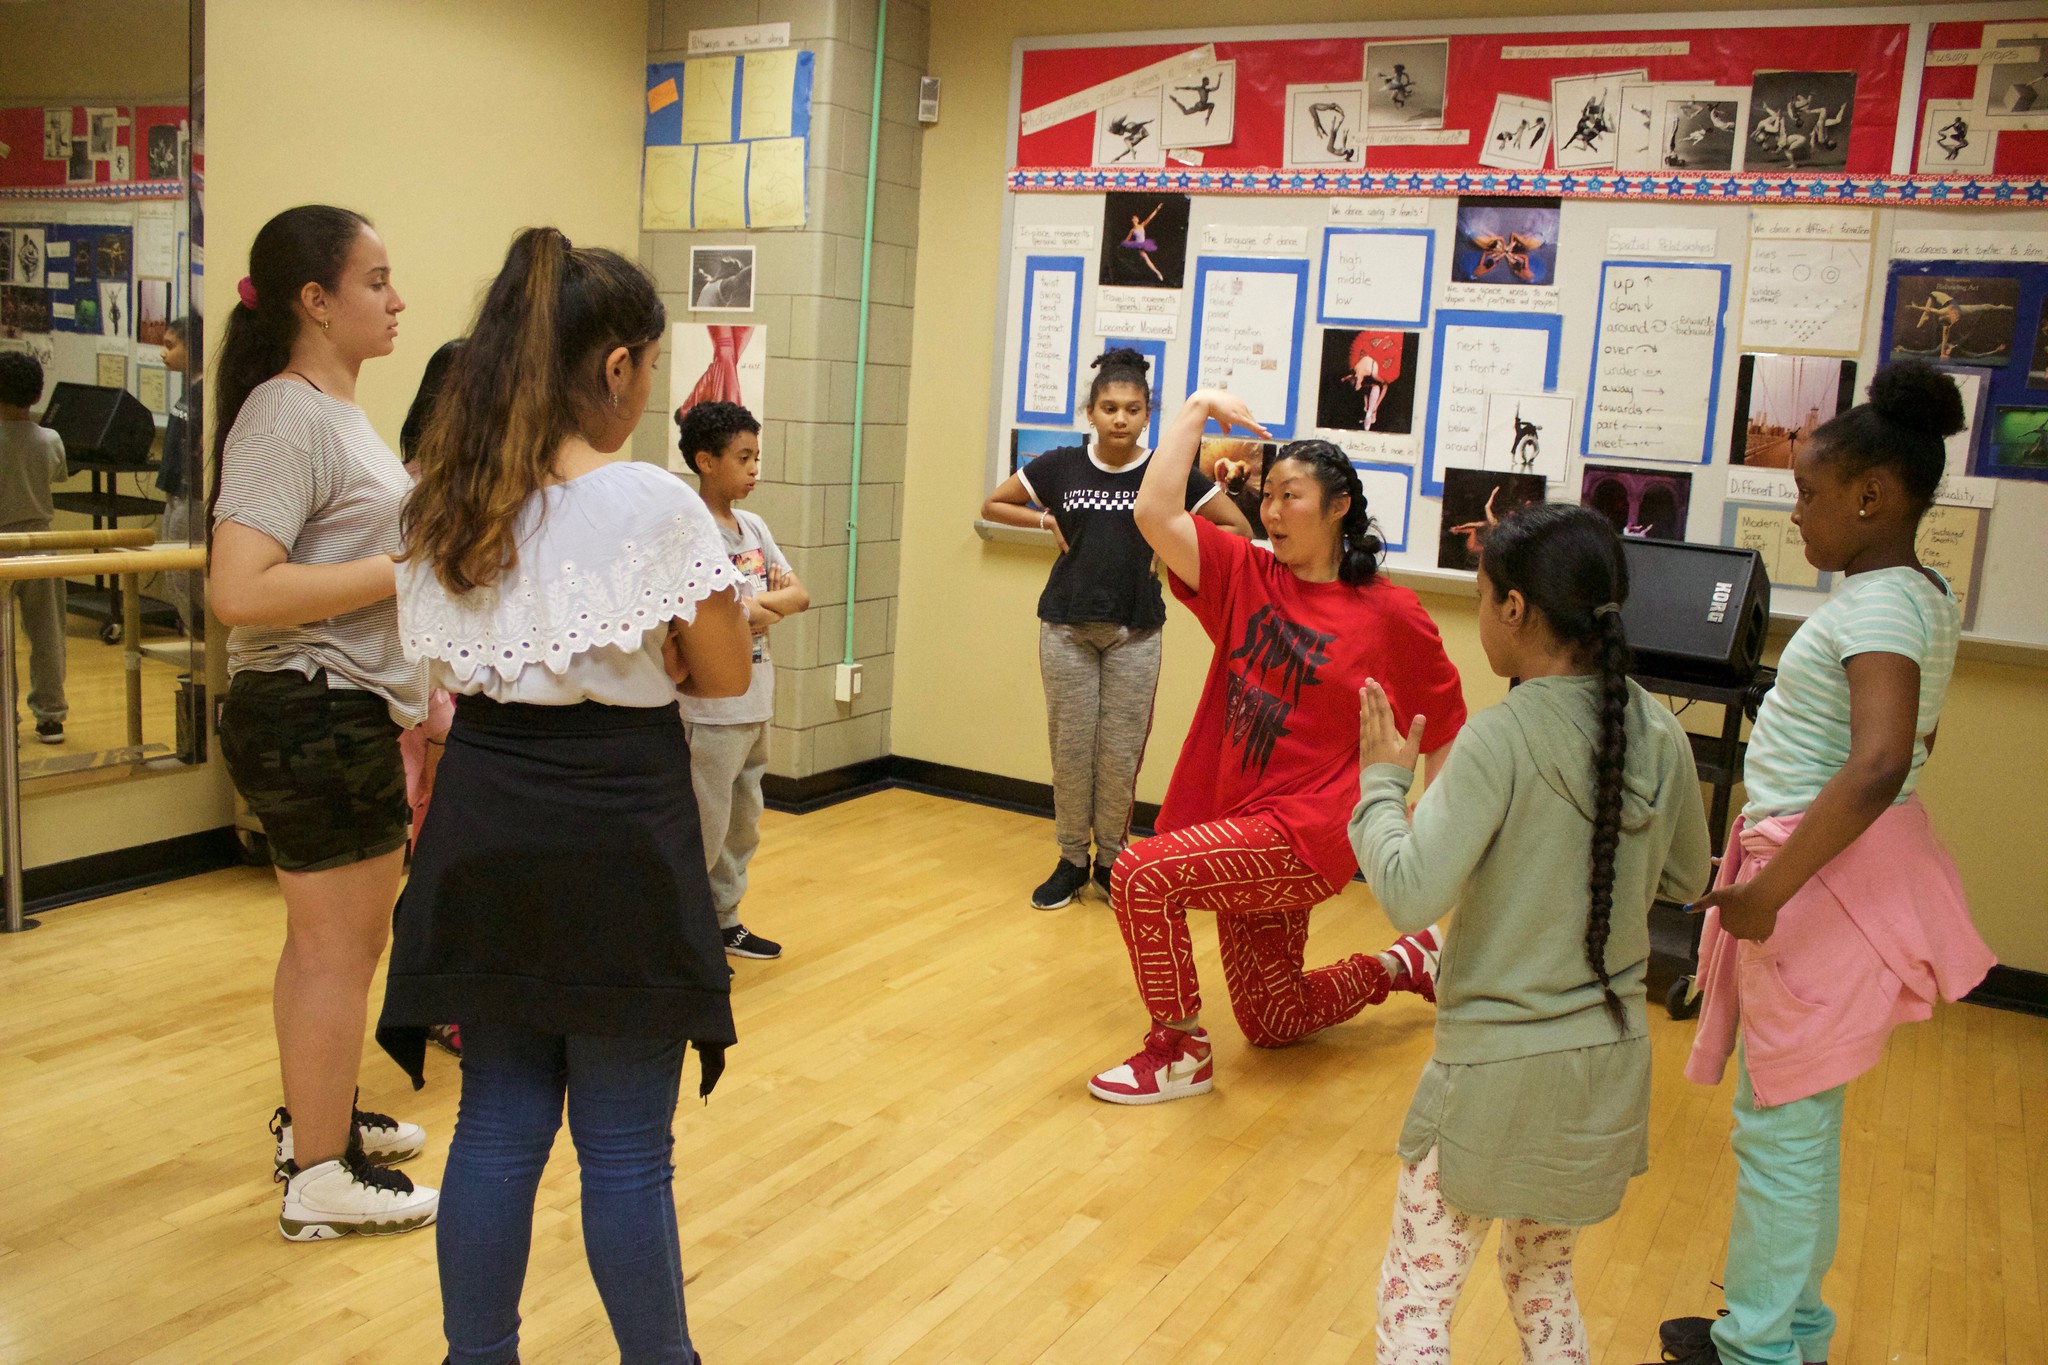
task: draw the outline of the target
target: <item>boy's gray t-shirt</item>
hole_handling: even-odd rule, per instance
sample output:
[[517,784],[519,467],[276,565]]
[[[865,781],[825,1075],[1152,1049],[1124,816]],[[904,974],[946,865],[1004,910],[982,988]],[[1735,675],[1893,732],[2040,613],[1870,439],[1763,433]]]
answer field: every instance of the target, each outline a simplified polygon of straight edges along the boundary
[[63,440],[55,431],[28,420],[0,422],[0,529],[15,531],[47,529],[53,517],[52,484],[70,478]]
[[[766,634],[753,635],[753,675],[748,691],[741,696],[725,698],[681,697],[682,719],[692,724],[723,725],[748,725],[770,721],[774,713],[774,670]],[[757,595],[768,591],[770,569],[790,570],[790,566],[762,518],[750,512],[734,508],[738,531],[719,526],[728,554],[744,582],[743,594]]]

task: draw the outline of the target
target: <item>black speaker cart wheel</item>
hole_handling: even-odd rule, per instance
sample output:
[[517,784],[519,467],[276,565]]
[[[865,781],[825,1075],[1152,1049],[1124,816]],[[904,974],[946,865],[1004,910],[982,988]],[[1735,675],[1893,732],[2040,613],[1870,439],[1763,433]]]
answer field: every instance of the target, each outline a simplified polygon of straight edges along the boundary
[[1700,1009],[1700,998],[1692,994],[1695,978],[1687,974],[1675,979],[1667,989],[1664,1003],[1670,1018],[1682,1021],[1694,1017]]

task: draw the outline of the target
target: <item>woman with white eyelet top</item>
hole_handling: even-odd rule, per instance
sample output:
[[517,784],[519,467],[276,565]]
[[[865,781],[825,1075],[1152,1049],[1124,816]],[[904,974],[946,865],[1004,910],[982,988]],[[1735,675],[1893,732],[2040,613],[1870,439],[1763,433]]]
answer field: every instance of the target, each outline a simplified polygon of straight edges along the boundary
[[707,1096],[736,1035],[677,695],[736,696],[751,682],[751,642],[733,568],[702,499],[672,474],[619,456],[646,405],[666,316],[650,278],[613,251],[574,248],[554,228],[521,232],[453,363],[420,445],[418,485],[406,504],[397,601],[402,643],[456,699],[455,716],[398,914],[379,1041],[421,1085],[426,1026],[450,1022],[462,1030],[462,1100],[443,1184],[437,1249],[450,1362],[499,1365],[517,1360],[519,1312],[537,1188],[564,1111],[579,1155],[585,1248],[623,1360],[650,1365],[699,1365],[686,1325],[670,1153],[685,1049],[697,1046]]

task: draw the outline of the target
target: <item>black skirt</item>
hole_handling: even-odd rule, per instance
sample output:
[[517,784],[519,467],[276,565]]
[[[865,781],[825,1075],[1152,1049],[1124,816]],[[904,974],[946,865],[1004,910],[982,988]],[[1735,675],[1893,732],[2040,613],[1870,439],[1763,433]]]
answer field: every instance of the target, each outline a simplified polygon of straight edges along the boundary
[[379,1043],[422,1086],[426,1025],[506,1024],[548,1034],[685,1038],[702,1052],[705,1094],[715,1082],[725,1048],[736,1042],[726,964],[705,866],[687,742],[677,708],[503,704],[478,696],[462,696],[405,889],[398,901]]

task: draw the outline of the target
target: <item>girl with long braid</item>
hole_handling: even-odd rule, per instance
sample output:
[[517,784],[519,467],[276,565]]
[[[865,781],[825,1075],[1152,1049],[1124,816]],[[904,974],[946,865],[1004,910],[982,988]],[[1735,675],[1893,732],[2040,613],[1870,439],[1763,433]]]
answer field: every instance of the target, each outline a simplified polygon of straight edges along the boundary
[[[1387,582],[1377,571],[1380,549],[1357,473],[1336,446],[1312,439],[1283,445],[1265,471],[1260,513],[1271,553],[1187,512],[1184,491],[1207,420],[1265,435],[1238,396],[1206,389],[1190,397],[1149,462],[1134,510],[1137,526],[1215,646],[1207,681],[1151,838],[1125,849],[1114,863],[1110,896],[1152,1025],[1139,1052],[1088,1083],[1097,1099],[1144,1105],[1201,1094],[1214,1086],[1210,1042],[1199,1021],[1200,999],[1186,914],[1191,909],[1214,913],[1233,1013],[1254,1047],[1281,1047],[1352,1017],[1396,988],[1425,992],[1434,942],[1397,944],[1386,958],[1360,954],[1316,970],[1303,970],[1310,909],[1342,888],[1356,870],[1342,822],[1357,780],[1355,734],[1359,690],[1369,676],[1381,677],[1404,706],[1430,717],[1432,748],[1441,754],[1465,719],[1461,685],[1434,625],[1412,592]],[[1403,948],[1417,969],[1394,973]]]
[[1407,797],[1428,722],[1400,708],[1377,679],[1361,697],[1360,794],[1349,832],[1364,875],[1396,928],[1420,928],[1456,906],[1436,971],[1437,1039],[1400,1135],[1397,1204],[1381,1281],[1378,1360],[1387,1365],[1448,1360],[1450,1313],[1492,1220],[1505,1220],[1498,1259],[1527,1362],[1582,1364],[1591,1358],[1573,1290],[1571,1258],[1578,1230],[1614,1215],[1631,1178],[1647,1170],[1651,1056],[1644,1008],[1651,899],[1688,900],[1709,874],[1708,838],[1689,741],[1675,717],[1628,678],[1630,654],[1619,611],[1629,589],[1620,539],[1601,515],[1580,506],[1538,505],[1512,513],[1485,534],[1479,568],[1480,640],[1495,673],[1519,680],[1504,702],[1472,718],[1410,820]]

